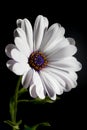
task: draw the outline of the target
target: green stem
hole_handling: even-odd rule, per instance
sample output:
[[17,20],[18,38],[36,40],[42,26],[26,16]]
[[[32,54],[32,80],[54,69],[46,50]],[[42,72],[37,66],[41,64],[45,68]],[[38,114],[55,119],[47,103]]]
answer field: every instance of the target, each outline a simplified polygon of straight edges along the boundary
[[[20,77],[17,83],[15,93],[13,98],[14,106],[13,110],[14,108],[13,112],[14,111],[13,115],[11,115],[12,120],[15,124],[16,123],[16,119],[17,111],[17,106],[18,94],[19,89],[21,81],[21,77]],[[16,130],[16,128],[13,128],[13,130]]]
[[14,120],[16,123],[16,118],[17,110],[17,106],[18,94],[19,89],[21,81],[21,77],[20,77],[17,83],[17,84],[14,97],[15,108],[13,109],[15,110],[14,113]]

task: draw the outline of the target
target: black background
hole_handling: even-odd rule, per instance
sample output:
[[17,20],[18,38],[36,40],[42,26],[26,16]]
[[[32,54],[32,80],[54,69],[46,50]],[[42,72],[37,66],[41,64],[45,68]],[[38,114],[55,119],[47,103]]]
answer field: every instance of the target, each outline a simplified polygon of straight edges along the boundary
[[87,19],[86,21],[87,14],[87,10],[84,2],[81,3],[80,1],[76,3],[77,2],[72,1],[65,3],[62,0],[61,2],[57,1],[42,1],[38,2],[30,1],[29,0],[27,4],[25,1],[19,3],[15,1],[16,2],[12,2],[0,4],[0,57],[0,130],[10,130],[10,127],[9,127],[3,123],[3,121],[9,119],[9,110],[8,106],[10,98],[13,95],[15,88],[16,83],[18,79],[18,76],[17,76],[11,72],[6,68],[6,62],[8,59],[4,53],[5,47],[8,43],[13,43],[14,39],[13,38],[13,32],[16,27],[16,20],[19,18],[28,18],[31,22],[33,26],[35,19],[37,15],[41,14],[47,17],[49,20],[50,25],[57,22],[61,24],[66,30],[66,32],[65,36],[68,37],[73,37],[76,41],[76,45],[78,49],[78,51],[76,55],[77,59],[82,63],[83,69],[79,72],[78,73],[78,87],[72,90],[68,93],[65,93],[59,97],[62,99],[58,100],[53,104],[36,105],[30,104],[21,104],[18,109],[18,119],[21,117],[23,120],[23,122],[29,125],[33,125],[40,122],[47,121],[51,124],[51,128],[48,129],[59,130],[65,129],[69,130],[74,129],[80,129],[78,128],[84,129],[86,126],[86,107],[87,103],[86,99],[87,91],[86,93],[87,81],[87,31],[86,33],[87,27]]

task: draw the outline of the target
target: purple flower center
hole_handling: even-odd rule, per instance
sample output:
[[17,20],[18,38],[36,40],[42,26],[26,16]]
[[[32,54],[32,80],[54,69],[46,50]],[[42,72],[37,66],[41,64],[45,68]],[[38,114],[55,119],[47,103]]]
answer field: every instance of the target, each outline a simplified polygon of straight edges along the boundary
[[35,59],[35,64],[37,64],[39,66],[44,64],[44,58],[40,55],[38,55]]
[[32,68],[36,70],[37,71],[38,71],[47,66],[47,62],[48,63],[46,58],[44,54],[41,52],[38,51],[34,52],[30,55],[29,60],[29,64],[31,67]]

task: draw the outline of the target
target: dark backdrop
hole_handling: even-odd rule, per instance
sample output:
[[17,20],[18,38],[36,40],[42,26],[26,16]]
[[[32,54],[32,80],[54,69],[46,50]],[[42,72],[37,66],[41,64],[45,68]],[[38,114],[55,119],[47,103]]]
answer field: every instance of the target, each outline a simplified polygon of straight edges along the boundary
[[87,26],[86,13],[87,11],[85,7],[85,3],[81,3],[80,1],[77,3],[73,1],[72,3],[72,1],[65,3],[63,1],[59,2],[60,1],[54,1],[47,3],[47,1],[42,1],[38,2],[30,1],[29,0],[27,4],[25,1],[19,3],[15,1],[16,2],[9,3],[11,2],[7,3],[0,4],[0,57],[0,130],[10,130],[10,127],[9,127],[3,123],[3,120],[6,120],[10,118],[9,115],[9,110],[8,106],[10,98],[13,95],[18,77],[7,69],[5,64],[8,59],[4,53],[5,47],[8,43],[13,43],[13,32],[16,27],[16,20],[19,18],[28,18],[31,22],[33,26],[35,19],[37,15],[41,14],[45,16],[49,19],[50,25],[56,22],[60,23],[66,30],[66,37],[72,37],[76,40],[78,51],[76,55],[77,59],[82,63],[83,67],[83,69],[79,72],[78,73],[78,87],[72,90],[68,93],[65,93],[59,97],[62,99],[58,100],[53,104],[38,105],[26,104],[20,105],[18,109],[18,113],[19,117],[18,118],[21,116],[26,124],[32,125],[40,122],[47,121],[51,123],[52,127],[48,129],[58,130],[67,129],[67,130],[74,129],[80,129],[78,128],[84,129],[86,125],[86,107],[87,103],[86,98],[87,92],[86,94],[87,80],[87,31],[86,33]]

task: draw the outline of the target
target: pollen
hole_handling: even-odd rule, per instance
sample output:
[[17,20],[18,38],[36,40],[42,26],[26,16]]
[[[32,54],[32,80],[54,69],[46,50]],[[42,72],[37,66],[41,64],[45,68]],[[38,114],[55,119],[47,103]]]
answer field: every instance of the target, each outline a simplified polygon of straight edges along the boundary
[[29,58],[29,64],[31,67],[32,68],[36,70],[36,71],[40,71],[41,69],[46,67],[48,63],[46,56],[41,52],[39,51],[38,51],[31,53],[31,54]]

